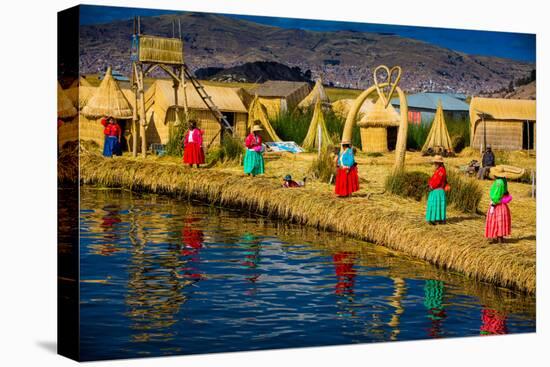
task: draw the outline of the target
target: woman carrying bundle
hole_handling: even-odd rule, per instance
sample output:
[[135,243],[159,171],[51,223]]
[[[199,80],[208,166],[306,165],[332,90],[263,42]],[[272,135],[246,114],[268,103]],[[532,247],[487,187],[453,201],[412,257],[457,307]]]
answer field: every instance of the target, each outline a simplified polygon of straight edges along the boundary
[[244,174],[255,176],[264,173],[264,167],[263,150],[262,139],[258,132],[262,130],[258,120],[253,127],[251,133],[245,138],[246,151],[244,159]]
[[490,198],[491,200],[488,212],[486,218],[485,233],[485,237],[494,241],[496,239],[500,243],[504,242],[504,237],[511,235],[511,213],[508,204],[512,199],[512,197],[508,191],[507,181],[505,177],[496,177],[490,191]]
[[103,155],[106,157],[111,157],[115,155],[121,156],[122,154],[120,146],[122,130],[117,122],[112,117],[102,118],[101,123],[104,127],[104,135],[105,137],[104,142]]
[[438,224],[446,224],[446,199],[447,177],[443,159],[440,155],[435,155],[433,161],[435,167],[435,171],[428,183],[430,191],[428,197],[426,215],[426,221],[433,225]]
[[336,177],[335,192],[338,197],[347,197],[359,190],[359,180],[357,167],[350,141],[342,141],[341,145],[342,148],[336,159],[337,171]]
[[190,165],[190,169],[195,163],[198,169],[200,165],[205,163],[205,157],[202,145],[203,143],[203,131],[197,128],[197,122],[194,120],[189,120],[189,129],[186,133],[184,140],[184,149],[183,162]]

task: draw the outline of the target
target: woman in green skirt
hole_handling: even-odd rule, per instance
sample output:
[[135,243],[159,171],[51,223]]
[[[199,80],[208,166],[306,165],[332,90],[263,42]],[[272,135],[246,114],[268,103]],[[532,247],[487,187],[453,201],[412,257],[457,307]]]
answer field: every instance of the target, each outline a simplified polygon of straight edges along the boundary
[[259,124],[255,124],[252,129],[251,133],[247,137],[245,141],[246,149],[244,160],[244,174],[255,176],[264,173],[264,169],[263,150],[262,139],[258,132],[263,130]]
[[430,190],[428,197],[426,215],[426,221],[433,225],[438,224],[446,224],[446,196],[445,189],[447,185],[447,180],[446,171],[442,156],[436,155],[433,160],[435,167],[435,171],[428,183]]

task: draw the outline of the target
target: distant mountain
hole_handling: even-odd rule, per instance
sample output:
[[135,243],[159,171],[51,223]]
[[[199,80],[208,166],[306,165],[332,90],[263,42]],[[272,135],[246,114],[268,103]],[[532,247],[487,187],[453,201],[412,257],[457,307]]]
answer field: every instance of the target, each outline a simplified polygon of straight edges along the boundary
[[226,82],[239,82],[262,83],[268,80],[302,81],[311,82],[311,72],[303,73],[299,67],[291,67],[277,62],[269,61],[258,61],[243,64],[225,69],[223,68],[212,68],[196,69],[195,74],[198,78]]
[[[343,87],[364,88],[372,84],[372,71],[378,64],[399,65],[403,67],[402,88],[410,92],[427,90],[461,92],[469,94],[497,90],[507,86],[511,81],[527,76],[535,68],[535,64],[494,57],[474,56],[433,45],[428,43],[391,34],[386,34],[350,31],[320,32],[274,27],[214,14],[189,13],[181,15],[168,15],[141,18],[142,33],[165,36],[172,36],[172,20],[180,18],[186,62],[193,71],[208,68],[230,68],[244,64],[262,61],[276,62],[301,69],[304,73],[310,72],[313,79],[321,75],[325,83]],[[130,73],[130,39],[134,24],[130,20],[97,25],[86,25],[81,27],[80,34],[81,43],[80,56],[81,73],[95,73],[111,64],[115,70]]]

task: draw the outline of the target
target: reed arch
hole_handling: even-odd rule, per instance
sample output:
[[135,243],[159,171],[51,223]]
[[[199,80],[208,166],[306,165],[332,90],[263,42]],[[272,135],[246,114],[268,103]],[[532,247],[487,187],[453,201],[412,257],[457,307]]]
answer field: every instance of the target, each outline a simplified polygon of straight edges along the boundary
[[[374,73],[374,78],[375,84],[364,91],[357,97],[351,107],[346,119],[342,136],[342,140],[352,140],[353,128],[356,123],[358,113],[361,107],[366,100],[372,93],[377,92],[379,96],[385,103],[385,108],[389,103],[393,91],[397,92],[400,100],[400,126],[399,124],[396,146],[394,170],[400,170],[404,168],[407,137],[408,123],[408,106],[405,94],[397,84],[400,78],[401,68],[397,67],[390,69],[382,65],[375,69]],[[381,68],[388,72],[387,81],[379,83],[377,80],[376,73]],[[395,81],[391,82],[391,74],[394,69],[398,70],[399,74]],[[386,87],[390,87],[390,95],[386,96],[381,90]]]

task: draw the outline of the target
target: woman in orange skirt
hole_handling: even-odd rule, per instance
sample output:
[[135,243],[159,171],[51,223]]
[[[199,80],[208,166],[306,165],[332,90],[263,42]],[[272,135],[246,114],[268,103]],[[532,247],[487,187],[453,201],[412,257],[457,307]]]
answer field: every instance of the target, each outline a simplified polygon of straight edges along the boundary
[[500,243],[504,242],[504,237],[511,235],[511,214],[508,205],[512,198],[508,191],[507,181],[505,177],[497,177],[494,182],[491,188],[490,195],[491,202],[487,213],[485,231],[485,237],[489,239],[496,240]]
[[187,164],[191,167],[195,164],[199,169],[199,165],[205,163],[205,157],[204,152],[202,147],[203,141],[203,131],[197,128],[197,122],[194,120],[190,120],[190,127],[186,134],[184,138],[184,149],[183,162]]
[[336,162],[337,166],[337,170],[335,190],[336,195],[340,197],[347,197],[359,190],[359,180],[357,167],[350,141],[342,141],[342,149],[337,158]]

